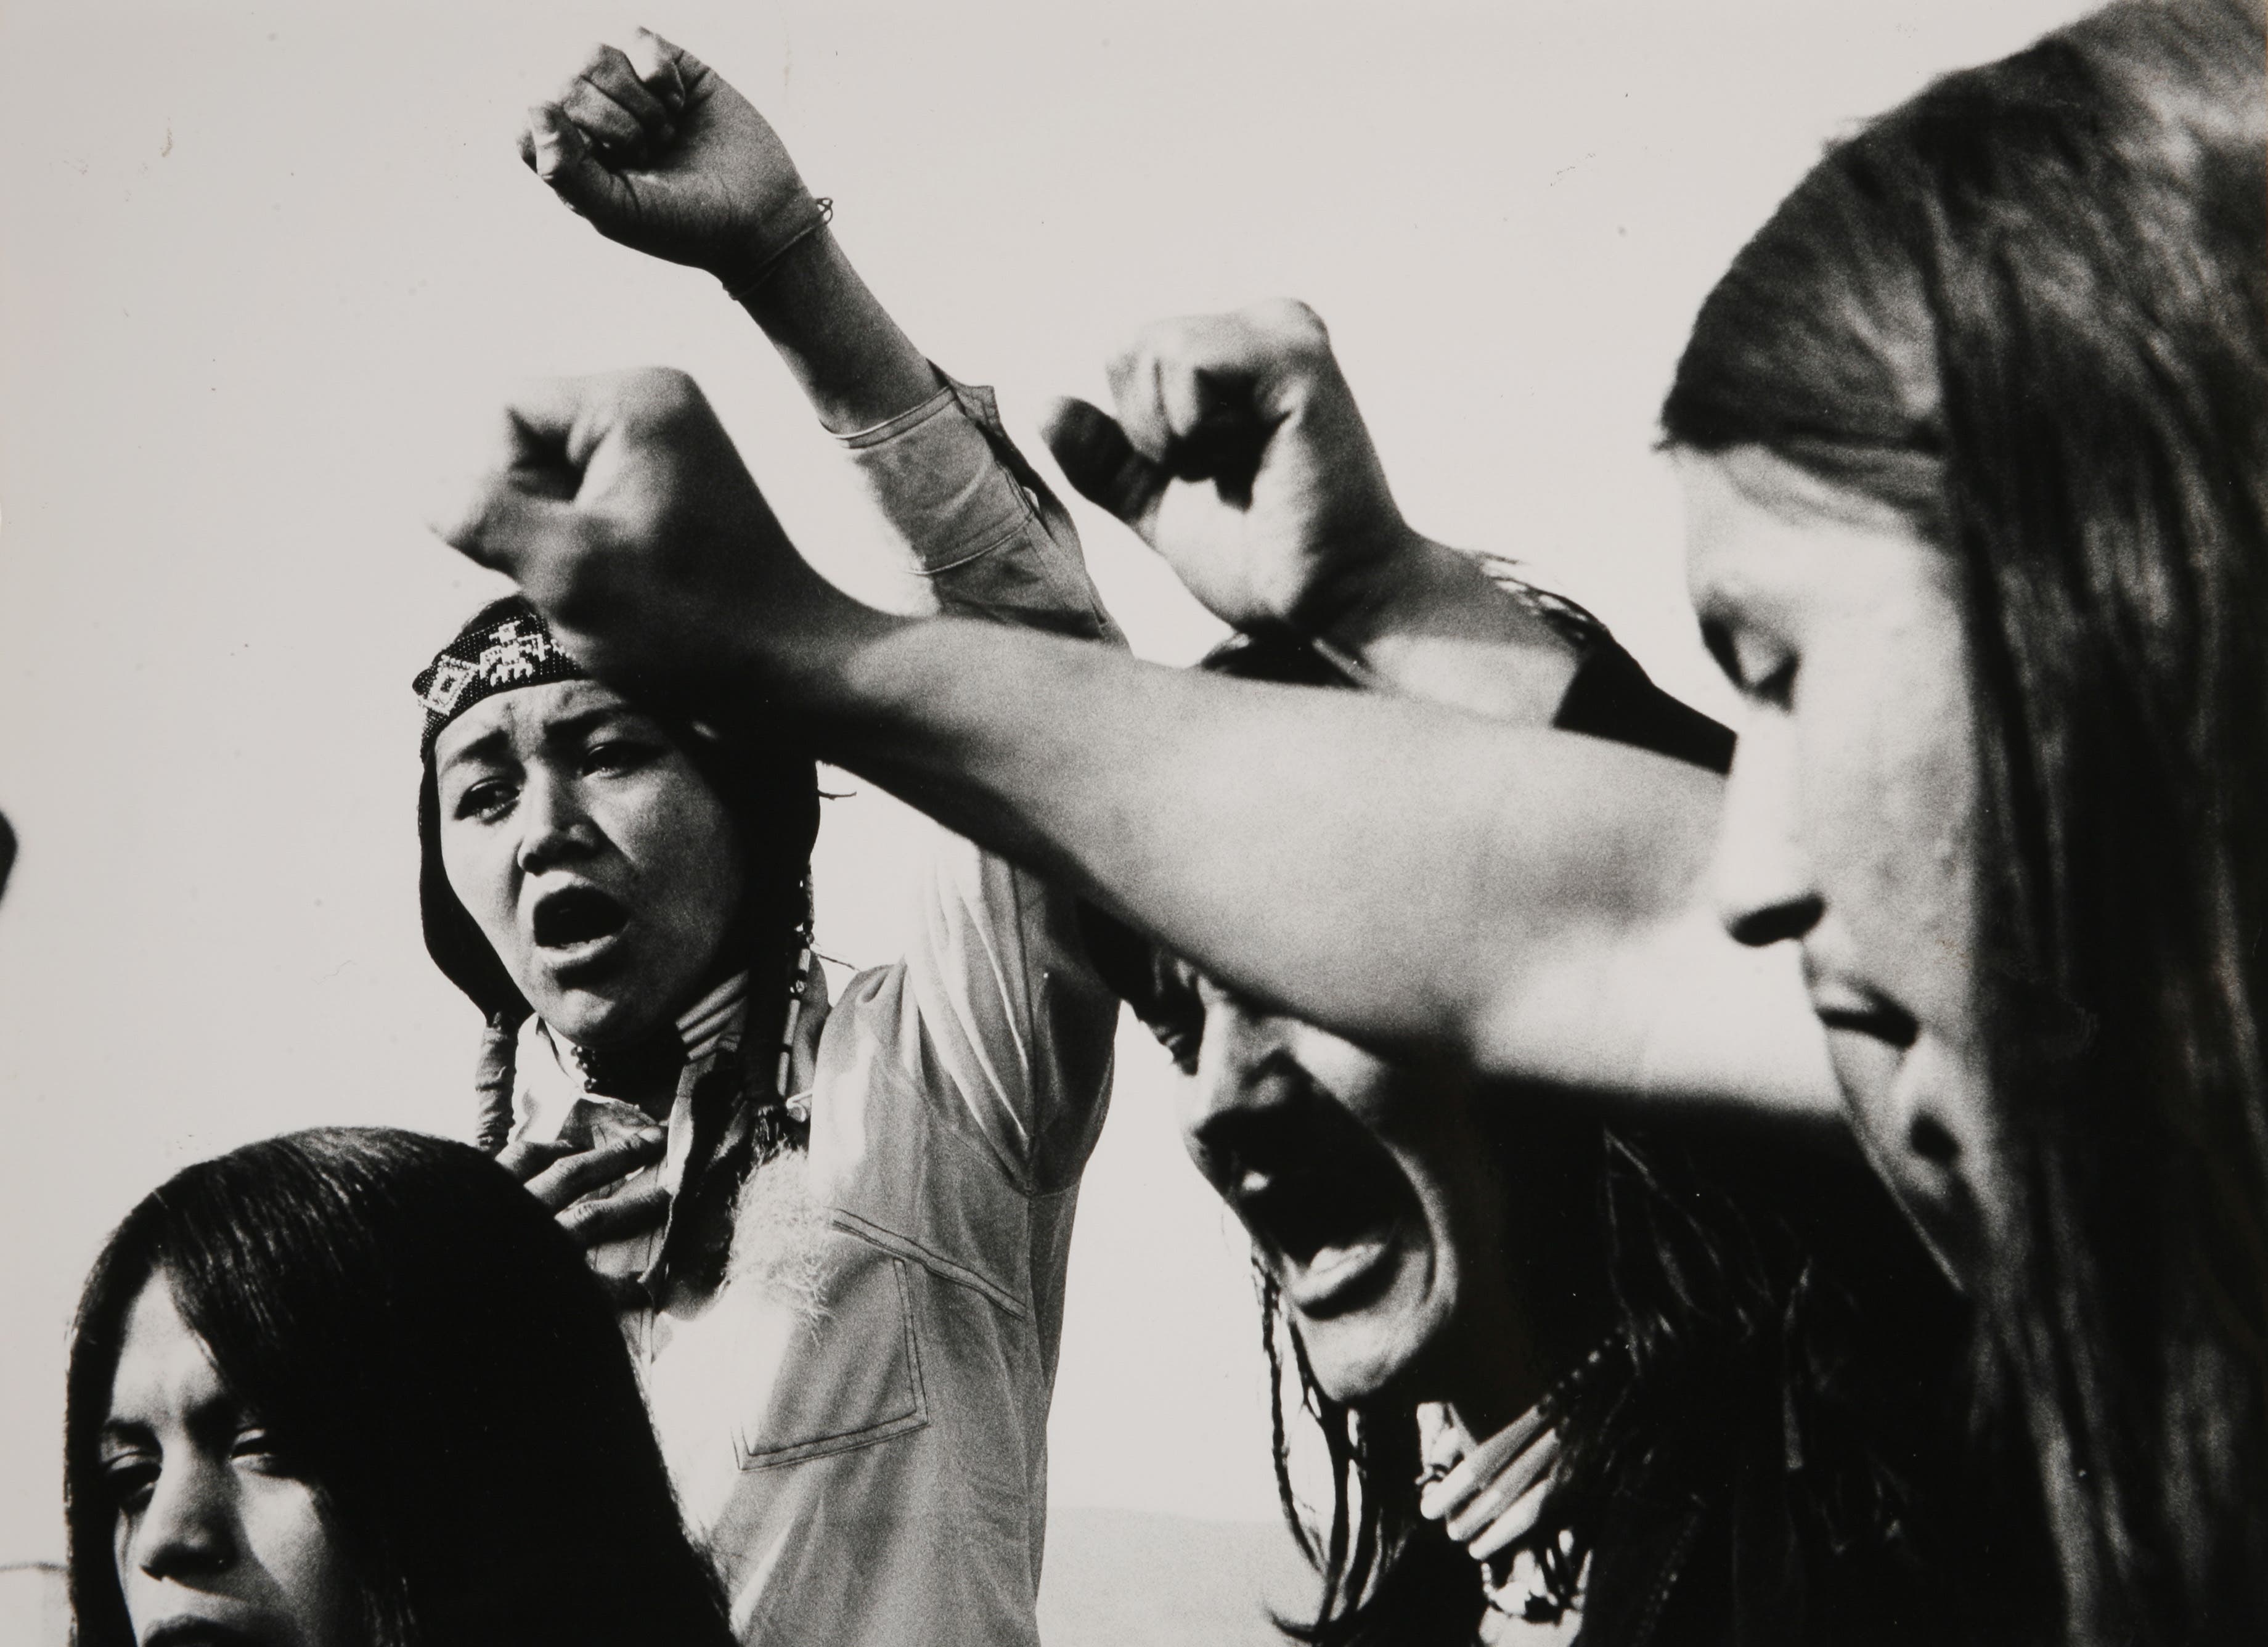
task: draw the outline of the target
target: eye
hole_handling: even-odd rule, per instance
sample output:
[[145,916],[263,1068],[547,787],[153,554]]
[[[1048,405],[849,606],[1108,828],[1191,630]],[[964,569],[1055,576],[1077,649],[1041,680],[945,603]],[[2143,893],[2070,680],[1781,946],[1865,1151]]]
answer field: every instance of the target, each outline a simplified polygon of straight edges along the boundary
[[1792,705],[1799,660],[1793,651],[1749,627],[1712,619],[1703,624],[1704,643],[1732,685],[1745,698],[1781,710]]
[[1797,673],[1797,661],[1790,655],[1778,658],[1752,673],[1743,691],[1751,698],[1777,708],[1786,709],[1792,705]]
[[452,809],[452,816],[458,819],[475,819],[484,822],[494,822],[508,813],[517,798],[518,786],[499,776],[476,780],[460,793]]
[[652,747],[638,741],[622,737],[608,737],[587,746],[582,757],[582,770],[585,775],[621,775],[637,770],[649,764],[658,753]]
[[259,1426],[249,1426],[238,1432],[230,1449],[230,1458],[262,1474],[296,1476],[298,1473],[288,1452],[276,1443],[271,1432]]
[[152,1451],[135,1451],[114,1454],[102,1459],[100,1470],[102,1485],[116,1512],[122,1514],[136,1514],[148,1504],[161,1471],[158,1456]]

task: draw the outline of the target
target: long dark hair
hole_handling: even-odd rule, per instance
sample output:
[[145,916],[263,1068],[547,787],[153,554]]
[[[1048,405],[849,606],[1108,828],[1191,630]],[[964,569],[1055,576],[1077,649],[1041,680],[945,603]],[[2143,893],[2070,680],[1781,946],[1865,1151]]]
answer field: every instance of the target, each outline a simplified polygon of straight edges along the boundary
[[497,1167],[468,1146],[386,1128],[305,1132],[251,1145],[185,1170],[136,1207],[110,1238],[85,1285],[68,1371],[65,1453],[70,1586],[78,1647],[129,1647],[133,1639],[112,1549],[116,1506],[99,1470],[99,1446],[129,1311],[144,1287],[160,1275],[233,1395],[258,1416],[306,1481],[359,1586],[372,1647],[615,1647],[629,1641],[730,1647],[719,1582],[684,1532],[612,1305],[563,1230]]
[[[1960,1370],[1968,1346],[1965,1312],[1863,1162],[1762,1128],[1604,1126],[1589,1103],[1535,1090],[1474,1095],[1505,1202],[1506,1255],[1535,1296],[1576,1299],[1549,1330],[1570,1370],[1541,1401],[1563,1449],[1531,1547],[1543,1579],[1528,1610],[1551,1618],[1582,1601],[1587,1638],[1613,1642],[1717,1640],[1739,1625],[1786,1643],[1975,1642],[2004,1647],[2040,1635],[2045,1563],[1995,1459],[1969,1457]],[[1292,1535],[1322,1581],[1314,1613],[1278,1626],[1313,1647],[1470,1647],[1487,1605],[1476,1564],[1419,1510],[1418,1425],[1406,1403],[1341,1404],[1321,1388],[1275,1285],[1258,1274],[1278,1498]],[[1490,570],[1517,597],[1545,607],[1581,654],[1553,724],[1724,772],[1732,757],[1730,733],[1666,693],[1587,612],[1524,585],[1509,562]],[[1118,988],[1189,1073],[1202,1041],[1203,1011],[1179,971],[1127,934],[1123,950],[1095,944]],[[1225,645],[1204,667],[1244,677],[1344,689],[1351,683],[1295,638],[1256,634]],[[1293,1492],[1287,1400],[1310,1419],[1323,1444],[1331,1503],[1314,1522]],[[1099,919],[1089,941],[1118,935]]]
[[2017,1204],[2015,1228],[1979,1289],[2006,1378],[2036,1451],[2074,1640],[2187,1643],[2268,1637],[2268,1070],[2263,1070],[2261,934],[2268,915],[2268,49],[2257,6],[2230,0],[2115,5],[1998,64],[1948,77],[1830,153],[1742,253],[1704,307],[1663,415],[1670,442],[1705,452],[1752,444],[1900,508],[1963,566],[1977,705],[1982,1017]]
[[[1759,1639],[1827,1643],[1969,1641],[1996,1646],[2042,1637],[2045,1564],[1999,1473],[1969,1456],[1958,1380],[1966,1339],[1962,1309],[1863,1163],[1766,1134],[1653,1136],[1592,1122],[1593,1148],[1564,1152],[1587,1225],[1555,1246],[1550,1261],[1569,1267],[1579,1242],[1596,1250],[1606,1299],[1604,1339],[1541,1402],[1563,1448],[1538,1525],[1525,1542],[1539,1557],[1540,1588],[1524,1601],[1528,1616],[1550,1619],[1581,1601],[1587,1640],[1720,1640],[1738,1621]],[[1418,1435],[1406,1404],[1352,1407],[1332,1400],[1314,1380],[1292,1325],[1263,1276],[1262,1319],[1272,1378],[1277,1481],[1288,1522],[1323,1582],[1315,1614],[1282,1624],[1292,1639],[1332,1647],[1387,1643],[1470,1647],[1485,1604],[1476,1564],[1418,1509]],[[1326,1519],[1313,1526],[1292,1493],[1286,1394],[1321,1431],[1333,1497]],[[1528,1106],[1500,1103],[1490,1119],[1506,1165],[1536,1146]]]

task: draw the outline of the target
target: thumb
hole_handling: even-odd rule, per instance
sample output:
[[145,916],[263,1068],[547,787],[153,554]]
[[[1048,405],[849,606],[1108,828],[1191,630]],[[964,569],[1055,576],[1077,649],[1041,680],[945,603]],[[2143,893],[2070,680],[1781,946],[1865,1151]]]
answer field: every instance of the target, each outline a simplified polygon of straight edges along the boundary
[[1080,493],[1149,540],[1158,503],[1172,477],[1168,471],[1135,449],[1117,421],[1086,401],[1065,397],[1052,401],[1042,414],[1042,435],[1069,482]]
[[598,160],[580,129],[554,104],[541,104],[530,108],[519,144],[522,159],[570,209],[585,217],[597,217],[628,204],[628,185]]

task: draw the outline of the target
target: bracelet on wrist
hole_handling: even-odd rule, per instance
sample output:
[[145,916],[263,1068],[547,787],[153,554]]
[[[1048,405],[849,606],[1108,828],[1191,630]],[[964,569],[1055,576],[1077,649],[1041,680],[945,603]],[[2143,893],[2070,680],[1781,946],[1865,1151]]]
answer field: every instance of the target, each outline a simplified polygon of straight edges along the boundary
[[806,198],[806,210],[801,214],[801,219],[785,239],[766,254],[749,274],[719,278],[730,298],[744,305],[751,299],[777,270],[790,252],[831,221],[834,203],[828,197]]

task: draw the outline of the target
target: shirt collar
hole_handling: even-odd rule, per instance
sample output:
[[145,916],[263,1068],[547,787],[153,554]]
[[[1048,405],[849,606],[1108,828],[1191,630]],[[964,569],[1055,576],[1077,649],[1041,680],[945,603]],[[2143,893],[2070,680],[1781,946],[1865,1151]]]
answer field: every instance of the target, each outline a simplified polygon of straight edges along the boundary
[[[519,1135],[535,1141],[557,1142],[581,1105],[590,1113],[611,1116],[624,1125],[641,1126],[655,1124],[633,1104],[588,1091],[571,1043],[533,1016],[521,1030],[517,1055],[517,1104],[521,1119]],[[738,1049],[746,1023],[748,979],[745,971],[720,983],[678,1016],[675,1025],[688,1066],[707,1064]]]

